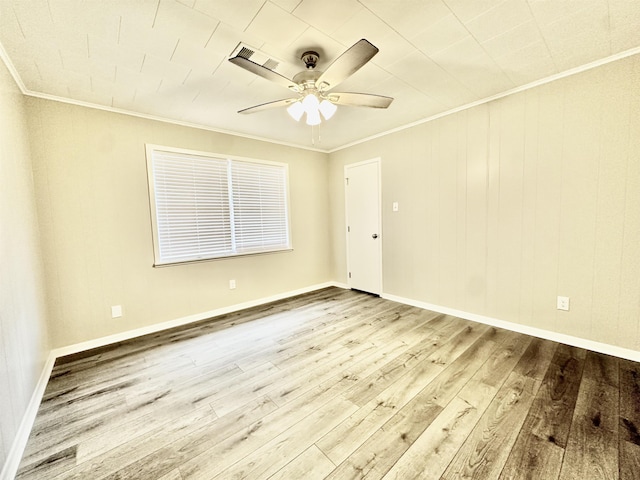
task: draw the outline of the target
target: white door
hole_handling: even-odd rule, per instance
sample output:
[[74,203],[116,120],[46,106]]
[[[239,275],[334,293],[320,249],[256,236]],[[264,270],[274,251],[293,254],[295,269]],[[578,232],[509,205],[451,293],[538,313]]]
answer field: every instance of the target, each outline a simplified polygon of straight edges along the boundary
[[382,262],[380,205],[381,201],[380,188],[380,159],[373,160],[345,166],[345,189],[347,232],[347,252],[348,284],[351,288],[375,294],[382,294]]

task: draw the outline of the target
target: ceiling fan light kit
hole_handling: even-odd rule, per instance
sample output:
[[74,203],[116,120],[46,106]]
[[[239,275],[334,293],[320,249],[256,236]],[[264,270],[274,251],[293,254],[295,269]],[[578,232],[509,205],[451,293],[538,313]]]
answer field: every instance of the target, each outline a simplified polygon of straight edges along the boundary
[[337,110],[337,105],[377,108],[387,108],[394,98],[378,95],[359,93],[340,93],[330,91],[337,85],[352,75],[369,61],[378,53],[379,49],[365,39],[361,39],[330,64],[324,72],[315,69],[320,55],[314,51],[307,51],[300,57],[307,68],[290,79],[276,72],[267,66],[249,60],[255,51],[243,47],[234,57],[228,58],[230,62],[252,73],[279,84],[298,94],[298,98],[289,98],[258,105],[241,110],[237,113],[247,114],[278,107],[287,107],[287,113],[298,122],[306,113],[306,124],[313,126],[318,125],[324,120],[329,120]]
[[322,119],[328,120],[333,116],[337,109],[337,106],[327,99],[320,100],[317,93],[311,92],[305,95],[302,100],[298,100],[291,104],[287,109],[287,111],[294,120],[299,121],[306,112],[306,123],[312,126],[320,124]]

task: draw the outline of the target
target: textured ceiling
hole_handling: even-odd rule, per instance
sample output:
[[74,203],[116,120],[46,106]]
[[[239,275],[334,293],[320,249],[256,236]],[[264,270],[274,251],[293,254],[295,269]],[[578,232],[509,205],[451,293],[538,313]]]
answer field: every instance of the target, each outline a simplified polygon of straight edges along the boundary
[[[6,59],[26,94],[89,104],[303,146],[329,150],[460,107],[566,71],[640,47],[640,0],[137,0],[0,0],[0,40]],[[307,124],[294,122],[282,109],[242,115],[235,112],[249,106],[294,96],[285,89],[226,61],[240,41],[284,63],[282,68],[292,74],[304,68],[298,56],[310,48],[321,53],[320,70],[362,37],[381,49],[372,61],[339,86],[338,90],[371,93],[396,97],[387,111],[341,106],[334,117],[313,132]]]

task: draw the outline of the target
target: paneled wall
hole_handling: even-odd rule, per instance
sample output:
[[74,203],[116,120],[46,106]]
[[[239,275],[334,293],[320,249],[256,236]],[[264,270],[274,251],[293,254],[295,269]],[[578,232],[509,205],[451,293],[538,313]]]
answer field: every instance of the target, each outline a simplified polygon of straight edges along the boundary
[[[60,347],[275,295],[330,281],[328,170],[326,154],[50,101],[31,98],[27,100],[38,206],[40,214],[47,285],[50,295],[51,330],[54,347]],[[154,268],[145,154],[145,143],[283,162],[289,164],[293,251],[216,260],[206,262]],[[112,305],[122,305],[123,317],[111,319]],[[230,279],[236,279],[237,289],[229,290]]]
[[[384,293],[623,347],[640,350],[640,56],[634,56],[330,154],[333,234],[334,277],[346,283],[343,165],[380,156],[382,161]],[[557,295],[570,297],[570,312],[555,309]],[[393,201],[399,202],[399,212],[392,212]]]
[[49,350],[46,320],[45,295],[39,233],[37,221],[24,99],[2,62],[0,60],[0,471],[2,469],[42,370]]

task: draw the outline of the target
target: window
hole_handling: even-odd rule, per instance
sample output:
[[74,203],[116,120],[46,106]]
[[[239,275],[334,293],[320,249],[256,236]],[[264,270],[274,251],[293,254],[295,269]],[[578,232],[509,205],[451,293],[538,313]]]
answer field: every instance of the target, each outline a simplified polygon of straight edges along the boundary
[[289,230],[287,168],[285,164],[245,159],[229,158],[202,153],[147,145],[147,163],[154,244],[155,265],[162,265],[240,255],[287,250],[291,249]]

